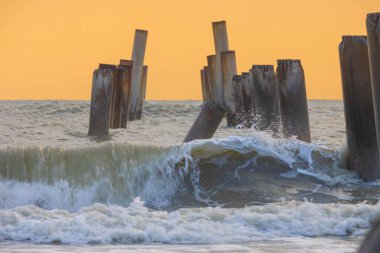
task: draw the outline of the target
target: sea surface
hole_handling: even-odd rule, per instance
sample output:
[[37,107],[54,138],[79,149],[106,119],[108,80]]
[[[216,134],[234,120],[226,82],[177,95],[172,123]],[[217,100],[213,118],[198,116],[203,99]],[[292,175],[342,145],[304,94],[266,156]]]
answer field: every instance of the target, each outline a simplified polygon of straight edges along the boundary
[[294,139],[273,138],[271,132],[259,132],[252,128],[227,128],[224,120],[213,139],[181,144],[187,132],[200,110],[201,101],[147,101],[144,105],[143,120],[128,123],[127,129],[111,130],[108,137],[88,137],[89,101],[0,101],[0,252],[356,252],[368,229],[380,215],[380,181],[365,183],[353,172],[346,169],[347,156],[346,151],[344,115],[342,101],[308,101],[312,139],[311,145]]

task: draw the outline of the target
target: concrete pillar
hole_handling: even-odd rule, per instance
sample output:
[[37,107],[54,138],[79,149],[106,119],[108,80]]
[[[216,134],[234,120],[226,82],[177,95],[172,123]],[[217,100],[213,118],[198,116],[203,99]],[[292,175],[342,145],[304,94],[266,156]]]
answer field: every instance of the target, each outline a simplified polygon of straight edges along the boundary
[[124,81],[124,70],[121,68],[117,68],[116,71],[116,78],[114,84],[113,92],[111,100],[110,124],[110,129],[116,129],[120,127],[121,112],[123,91]]
[[374,108],[375,123],[376,127],[377,139],[377,146],[380,147],[380,13],[371,13],[367,15],[366,23],[367,31],[367,35],[369,55],[370,70],[372,87]]
[[215,82],[216,92],[215,97],[216,101],[216,105],[222,106],[223,104],[223,100],[222,100],[224,96],[223,93],[224,90],[222,69],[221,56],[221,52],[229,50],[226,23],[225,21],[221,21],[212,23],[214,40],[215,48],[215,56],[216,54],[215,63]]
[[207,101],[203,105],[201,111],[191,127],[187,135],[184,140],[185,143],[198,139],[207,139],[212,138],[218,127],[223,119],[225,115],[225,110]]
[[206,98],[206,85],[205,83],[206,77],[205,73],[204,68],[200,70],[201,83],[202,93],[202,97],[203,101],[204,101],[208,100]]
[[243,84],[242,79],[242,75],[234,75],[233,78],[232,83],[234,88],[235,94],[234,92],[235,98],[235,107],[236,111],[235,115],[236,121],[236,125],[241,125],[244,123],[243,104],[243,94],[242,89]]
[[347,143],[349,154],[349,168],[357,172],[365,180],[372,180],[380,178],[380,173],[378,149],[376,135],[374,112],[372,93],[367,41],[365,36],[343,36],[342,41],[339,46],[339,51],[345,114]]
[[282,130],[283,136],[287,138],[295,136],[300,140],[307,142],[311,142],[307,101],[304,72],[300,60],[278,60],[277,73],[277,81],[279,96]]
[[224,104],[227,111],[227,126],[232,126],[230,127],[236,126],[236,112],[237,112],[235,104],[235,88],[233,85],[233,76],[237,74],[237,70],[236,61],[235,51],[222,51],[221,54],[222,71],[223,79]]
[[120,123],[120,128],[126,128],[127,126],[128,117],[129,109],[130,93],[131,87],[132,71],[133,61],[129,60],[120,60],[119,68],[123,68],[124,70],[124,77],[123,75],[124,80],[122,100],[121,108]]
[[243,120],[242,124],[247,128],[251,128],[253,124],[254,118],[254,112],[255,112],[254,108],[253,85],[251,75],[251,73],[243,72],[242,75],[242,96],[243,106],[242,110],[243,114]]
[[137,108],[136,117],[137,120],[141,120],[142,116],[143,104],[145,97],[147,81],[148,67],[149,66],[144,65],[143,68],[143,70],[141,82],[139,96],[138,104]]
[[204,74],[205,90],[205,100],[207,101],[211,101],[212,97],[211,92],[211,88],[209,80],[209,70],[208,66],[205,66],[203,69]]
[[223,96],[217,97],[221,94],[223,95],[223,91],[222,87],[217,86],[216,81],[216,56],[214,55],[209,55],[210,56],[207,56],[208,67],[207,65],[208,71],[208,81],[210,89],[210,101],[216,105],[222,108],[224,106],[222,102],[224,100]]
[[94,71],[93,76],[92,86],[91,105],[90,109],[89,130],[88,134],[92,136],[101,135],[108,135],[109,131],[110,121],[111,101],[115,79],[116,79],[116,66],[112,65],[100,64],[99,69]]
[[133,65],[132,70],[131,93],[129,109],[129,115],[128,120],[135,120],[137,111],[138,101],[140,89],[141,80],[142,76],[144,59],[148,32],[144,30],[136,30],[135,35],[133,47],[132,56]]
[[252,70],[252,77],[253,91],[255,99],[254,101],[255,105],[255,124],[257,129],[261,131],[270,130],[277,135],[280,129],[280,116],[278,95],[278,91],[276,81],[276,76],[273,65],[253,65]]

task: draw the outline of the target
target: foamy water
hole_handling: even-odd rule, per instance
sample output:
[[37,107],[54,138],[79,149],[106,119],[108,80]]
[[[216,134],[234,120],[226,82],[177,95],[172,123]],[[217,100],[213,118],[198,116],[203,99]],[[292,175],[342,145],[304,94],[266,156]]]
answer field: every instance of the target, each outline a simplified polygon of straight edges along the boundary
[[365,183],[353,172],[346,170],[344,119],[341,101],[310,101],[309,106],[313,142],[309,144],[294,140],[273,139],[269,133],[257,132],[252,129],[228,129],[223,121],[214,139],[181,145],[183,139],[200,109],[200,103],[187,101],[145,103],[143,121],[129,122],[128,129],[112,130],[108,138],[87,137],[89,103],[78,101],[1,101],[0,106],[0,233],[0,251],[25,252],[75,251],[144,252],[232,252],[355,252],[366,232],[379,215],[380,181]]

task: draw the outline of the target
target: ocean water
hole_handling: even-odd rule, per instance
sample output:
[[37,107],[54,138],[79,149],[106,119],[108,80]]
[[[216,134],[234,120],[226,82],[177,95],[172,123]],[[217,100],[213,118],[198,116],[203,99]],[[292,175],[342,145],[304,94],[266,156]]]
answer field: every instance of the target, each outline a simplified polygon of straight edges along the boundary
[[142,121],[128,122],[128,128],[112,130],[109,137],[88,137],[89,101],[0,101],[0,252],[356,252],[368,229],[380,215],[380,181],[365,183],[353,172],[346,169],[345,127],[342,101],[308,101],[313,142],[309,144],[293,139],[272,138],[271,133],[241,128],[227,128],[224,120],[213,139],[180,144],[200,109],[201,101],[145,101]]

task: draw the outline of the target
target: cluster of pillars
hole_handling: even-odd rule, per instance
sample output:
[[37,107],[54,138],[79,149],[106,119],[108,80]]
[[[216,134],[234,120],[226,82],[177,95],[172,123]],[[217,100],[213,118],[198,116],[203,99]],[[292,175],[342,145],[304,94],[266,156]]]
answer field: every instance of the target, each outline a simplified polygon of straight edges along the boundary
[[374,180],[380,178],[380,156],[379,152],[380,142],[380,13],[372,13],[367,15],[366,23],[367,31],[367,36],[342,36],[342,40],[339,46],[339,52],[343,95],[346,126],[346,132],[348,151],[348,168],[355,171],[365,180]]
[[282,136],[289,138],[296,136],[300,140],[307,142],[311,141],[304,72],[300,60],[278,60],[276,73],[273,65],[253,65],[249,71],[238,76],[235,51],[229,49],[226,22],[222,21],[212,23],[215,47],[215,54],[207,57],[207,65],[201,69],[201,78],[203,98],[204,102],[200,113],[190,129],[184,141],[188,142],[197,139],[211,139],[223,119],[227,114],[227,126],[233,126],[242,125],[249,128],[253,126],[260,131],[271,130],[275,136]]
[[143,102],[145,98],[146,91],[147,75],[148,67],[144,65],[143,66],[148,32],[144,30],[136,30],[135,34],[131,60],[120,60],[119,65],[100,64],[98,69],[95,70],[93,74],[91,102],[89,126],[88,134],[93,136],[109,134],[109,129],[123,128],[127,128],[127,121],[131,121],[141,119]]

